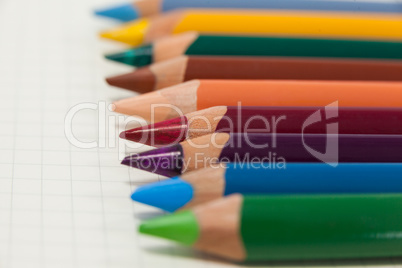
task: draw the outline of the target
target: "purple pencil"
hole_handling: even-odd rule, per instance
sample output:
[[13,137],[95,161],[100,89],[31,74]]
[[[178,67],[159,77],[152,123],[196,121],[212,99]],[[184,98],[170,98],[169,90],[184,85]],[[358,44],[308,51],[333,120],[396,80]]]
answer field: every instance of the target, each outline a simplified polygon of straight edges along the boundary
[[160,148],[134,155],[127,156],[122,162],[122,164],[170,177],[179,175],[185,172],[211,166],[219,162],[265,162],[272,168],[286,167],[286,162],[324,162],[332,164],[339,162],[402,162],[402,135],[369,135],[303,134],[256,134],[244,133],[240,134],[216,133],[188,140],[174,145]]

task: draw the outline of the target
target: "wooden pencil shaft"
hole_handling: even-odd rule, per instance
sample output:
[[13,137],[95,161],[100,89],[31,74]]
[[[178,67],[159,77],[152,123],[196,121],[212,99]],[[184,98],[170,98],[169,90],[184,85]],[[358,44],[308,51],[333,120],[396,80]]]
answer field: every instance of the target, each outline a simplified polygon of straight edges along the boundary
[[232,55],[237,56],[276,56],[299,57],[329,57],[352,58],[369,58],[398,59],[402,58],[402,43],[398,42],[384,42],[374,41],[352,40],[320,39],[269,37],[235,36],[200,35],[185,51],[184,54],[189,55],[223,55],[228,56]]
[[[316,106],[326,106],[333,103],[340,107],[395,108],[402,108],[402,83],[375,82],[321,81],[290,81],[265,80],[255,81],[233,80],[194,80],[179,85],[143,95],[122,100],[115,103],[115,111],[126,114],[140,116],[149,121],[157,122],[174,118],[181,115],[177,112],[188,113],[216,106],[235,106],[239,105],[246,106],[293,106],[297,107]],[[156,105],[164,105],[160,107],[152,109]],[[169,108],[166,104],[172,104]]]
[[326,80],[391,81],[402,81],[402,63],[397,61],[357,60],[318,58],[288,58],[266,57],[259,58],[251,57],[235,57],[183,56],[159,63],[153,64],[148,67],[141,68],[136,71],[107,79],[108,83],[115,86],[144,93],[156,89],[172,86],[182,82],[197,79],[219,79],[223,80],[232,79],[254,80],[257,79]]
[[[202,168],[209,164],[213,163],[213,159],[224,162],[245,162],[258,161],[267,162],[273,165],[280,165],[287,162],[397,162],[402,162],[402,136],[396,135],[361,135],[311,134],[230,134],[225,143],[219,142],[220,135],[225,138],[228,134],[216,134],[208,135],[182,142],[183,154],[183,160],[189,170]],[[200,155],[199,145],[207,145],[210,150]],[[215,147],[221,148],[215,152],[212,152]],[[192,166],[187,164],[195,162]]]
[[275,197],[270,198],[264,197],[245,197],[243,201],[240,228],[241,236],[247,252],[247,259],[252,260],[281,259],[312,259],[335,258],[372,257],[389,257],[402,255],[402,239],[397,235],[402,229],[402,215],[398,210],[402,204],[402,195],[358,195],[332,196],[323,196]]
[[165,15],[152,21],[149,29],[144,38],[144,42],[150,42],[164,36],[190,31],[197,31],[201,33],[227,34],[270,35],[301,36],[341,38],[359,39],[402,40],[402,19],[396,15],[360,14],[336,13],[323,13],[307,11],[303,12],[279,11],[243,11],[193,10],[189,9],[181,12],[175,12]]
[[[193,197],[188,199],[179,199],[175,201],[153,202],[154,206],[164,209],[168,208],[172,211],[179,209],[187,209],[231,194],[238,193],[245,195],[253,195],[257,194],[272,195],[315,194],[347,194],[392,193],[402,193],[402,181],[400,177],[402,170],[402,164],[388,163],[372,163],[368,164],[356,163],[339,163],[336,167],[323,163],[289,163],[279,166],[273,166],[266,163],[226,163],[228,164],[198,170],[186,173],[169,182],[177,181],[173,187],[162,182],[153,184],[155,188],[149,188],[149,194],[156,198],[167,193],[178,196],[184,192]],[[165,204],[170,202],[175,205],[167,208]],[[177,185],[184,185],[178,188]]]
[[257,10],[233,10],[199,9],[195,10],[188,9],[166,13],[160,16],[140,19],[112,30],[101,33],[102,37],[126,43],[135,46],[152,42],[160,38],[190,31],[196,31],[202,34],[233,35],[291,36],[296,37],[344,39],[375,40],[402,41],[402,19],[398,14],[366,13],[354,14],[343,12],[285,11],[271,10],[267,11]]
[[[222,118],[214,118],[218,122],[213,132],[254,133],[300,133],[325,134],[327,130],[325,124],[316,123],[305,127],[304,124],[308,118],[318,111],[325,115],[335,115],[336,120],[339,124],[338,133],[341,134],[402,134],[402,109],[396,108],[375,108],[333,107],[327,107],[323,108],[317,107],[241,107],[229,106]],[[207,125],[213,125],[213,121],[210,124],[204,123],[204,128],[191,128],[192,125],[190,120],[187,137],[192,138],[194,134],[198,131],[206,133],[208,129]],[[192,120],[203,121],[196,124],[200,126],[202,122],[209,122],[207,117],[200,117]]]
[[335,195],[245,196],[235,194],[227,197],[198,206],[191,211],[180,212],[147,222],[140,227],[141,232],[163,237],[187,244],[203,251],[236,261],[335,259],[393,257],[402,255],[402,238],[398,235],[402,230],[402,215],[399,210],[402,205],[402,194]]
[[134,48],[121,53],[105,56],[108,58],[119,62],[138,67],[144,66],[183,55],[204,56],[266,56],[299,57],[361,58],[372,59],[402,59],[402,42],[386,42],[374,41],[352,40],[292,38],[278,37],[244,36],[229,36],[207,35],[200,35],[194,32],[189,32],[159,39],[152,44]]
[[327,131],[325,123],[319,122],[306,126],[305,121],[319,112],[327,118],[331,116],[338,125],[338,134],[402,134],[402,109],[398,108],[366,108],[344,107],[265,107],[217,106],[187,114],[183,116],[145,126],[124,131],[119,136],[132,141],[158,147],[164,146],[216,132],[231,133],[304,133],[325,134]]
[[[325,10],[340,11],[363,12],[402,12],[402,6],[398,3],[387,3],[355,2],[321,1],[299,0],[284,0],[274,1],[254,0],[250,1],[234,0],[207,1],[203,0],[194,0],[190,1],[184,0],[163,0],[158,11],[165,12],[177,9],[188,8],[222,8],[231,9],[235,8],[246,9],[277,9],[310,10]],[[142,1],[145,2],[152,2],[150,1]]]
[[[339,163],[336,167],[323,163],[291,163],[278,167],[272,167],[263,163],[227,163],[229,164],[202,169],[184,174],[179,178],[191,184],[195,192],[193,199],[204,198],[207,196],[209,200],[217,199],[217,195],[213,196],[208,193],[217,191],[220,193],[219,197],[235,193],[248,194],[295,194],[314,193],[318,194],[331,193],[402,193],[402,182],[399,178],[402,171],[402,164],[388,163],[372,163],[368,164],[354,163]],[[197,202],[206,202],[205,199]]]
[[292,162],[314,163],[325,162],[334,166],[338,163],[402,163],[402,135],[370,135],[306,134],[239,134],[215,133],[184,141],[179,144],[159,148],[138,154],[127,156],[122,163],[129,166],[169,177],[177,176],[183,173],[212,166],[219,162],[224,163],[234,162],[247,163],[266,163],[272,167],[280,167]]

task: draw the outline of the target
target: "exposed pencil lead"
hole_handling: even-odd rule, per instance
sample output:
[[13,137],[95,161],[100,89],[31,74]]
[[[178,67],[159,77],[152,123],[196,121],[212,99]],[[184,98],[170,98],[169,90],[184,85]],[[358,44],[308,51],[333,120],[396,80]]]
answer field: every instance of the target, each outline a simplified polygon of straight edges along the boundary
[[113,86],[122,88],[136,91],[142,93],[153,91],[155,86],[155,75],[151,72],[149,68],[144,67],[132,72],[125,74],[106,78],[107,83]]
[[136,168],[168,177],[172,177],[181,174],[183,166],[183,152],[180,144],[170,146],[161,148],[137,154],[127,156],[121,163],[121,164]]
[[150,184],[137,188],[135,192],[132,194],[131,198],[135,201],[152,206],[156,207],[169,212],[173,212],[179,209],[187,204],[193,197],[193,189],[191,185],[187,182],[178,178],[166,180],[159,182]]
[[153,60],[152,49],[152,45],[147,45],[135,48],[123,52],[112,54],[105,55],[105,58],[114,61],[132,66],[138,67],[142,67],[151,64]]
[[200,233],[199,227],[197,221],[193,212],[189,211],[183,211],[169,215],[149,220],[140,225],[139,230],[140,233],[151,235],[168,239],[181,243],[188,245],[192,245],[198,240]]
[[111,39],[117,41],[129,44],[134,46],[141,45],[144,40],[145,29],[147,29],[149,24],[147,19],[140,19],[130,23],[126,24],[118,28],[111,30],[102,32],[100,35],[103,38]]
[[175,118],[170,120],[164,121],[146,126],[136,128],[124,131],[120,134],[120,138],[126,139],[131,141],[138,142],[152,146],[156,146],[156,147],[169,145],[180,142],[186,139],[187,127],[188,129],[186,116]]
[[93,11],[96,15],[110,18],[125,22],[131,21],[136,19],[139,18],[138,13],[134,7],[131,3],[126,3],[128,4],[124,4],[108,8],[100,9]]

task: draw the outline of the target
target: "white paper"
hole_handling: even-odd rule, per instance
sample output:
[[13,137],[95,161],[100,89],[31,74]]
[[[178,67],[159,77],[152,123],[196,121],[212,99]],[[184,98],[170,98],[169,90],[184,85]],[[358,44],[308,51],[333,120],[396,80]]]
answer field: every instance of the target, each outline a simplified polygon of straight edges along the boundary
[[[107,105],[113,100],[134,95],[134,93],[109,87],[104,81],[105,76],[127,72],[132,68],[103,60],[102,53],[116,51],[124,47],[112,42],[98,39],[97,34],[100,30],[110,28],[117,24],[91,15],[93,8],[113,4],[112,0],[29,0],[0,0],[0,236],[0,267],[22,267],[26,268],[43,267],[59,268],[66,267],[100,268],[105,267],[173,267],[228,267],[237,266],[160,239],[142,236],[137,233],[139,221],[162,214],[158,210],[132,202],[129,197],[138,184],[160,179],[156,176],[120,165],[119,155],[124,155],[124,151],[113,145],[118,139],[104,132],[110,131],[118,134],[115,124],[99,128],[97,110],[79,111],[73,119],[73,132],[80,141],[106,143],[104,148],[83,149],[72,146],[66,138],[64,122],[69,110],[78,104]],[[102,116],[117,121],[115,113],[105,112]],[[346,265],[368,265],[377,263],[355,261]],[[388,266],[393,266],[393,260],[379,263]],[[343,264],[327,262],[322,264],[327,266]],[[303,263],[288,266],[307,266]]]

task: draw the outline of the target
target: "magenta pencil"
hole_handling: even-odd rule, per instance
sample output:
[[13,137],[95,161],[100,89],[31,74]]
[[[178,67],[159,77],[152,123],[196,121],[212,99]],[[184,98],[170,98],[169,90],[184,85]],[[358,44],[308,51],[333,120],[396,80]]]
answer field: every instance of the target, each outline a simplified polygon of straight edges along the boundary
[[[402,134],[402,109],[398,108],[352,107],[287,107],[218,106],[197,111],[169,120],[125,131],[120,134],[122,138],[156,147],[169,145],[189,139],[217,132],[232,133],[297,133],[323,134],[327,133],[327,119],[338,126],[338,134]],[[309,124],[308,119],[319,115],[320,121]]]

